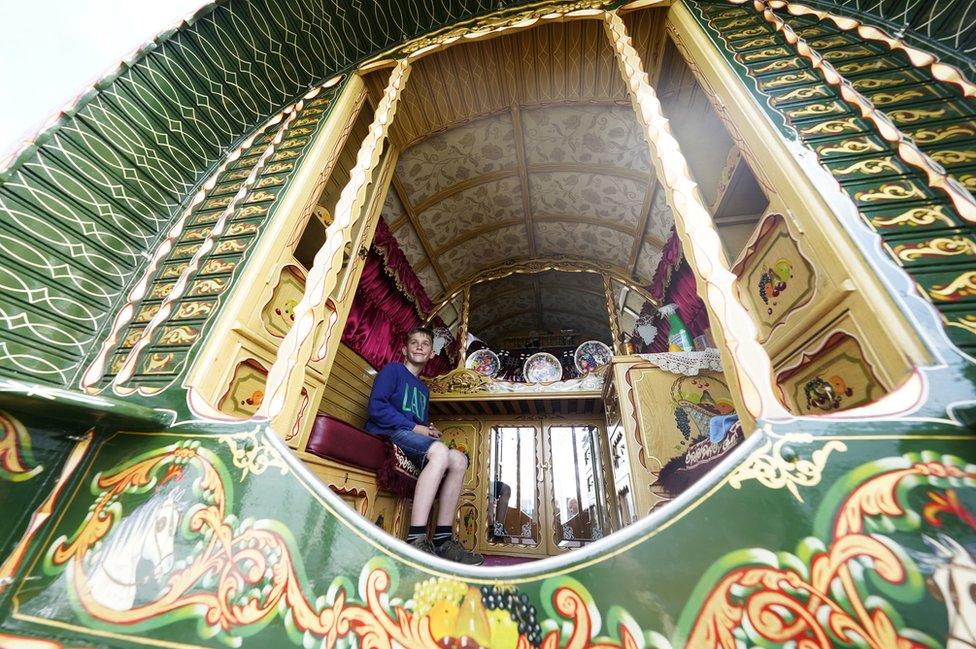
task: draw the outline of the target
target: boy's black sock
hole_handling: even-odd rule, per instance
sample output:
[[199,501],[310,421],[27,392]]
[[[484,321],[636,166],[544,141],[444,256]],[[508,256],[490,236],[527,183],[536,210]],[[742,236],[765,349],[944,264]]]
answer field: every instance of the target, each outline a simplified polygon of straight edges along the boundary
[[410,526],[408,532],[406,540],[409,544],[410,543],[421,538],[426,537],[426,526],[420,525],[422,526]]
[[449,525],[445,526],[436,526],[433,538],[434,545],[439,547],[441,545],[452,537],[452,527]]

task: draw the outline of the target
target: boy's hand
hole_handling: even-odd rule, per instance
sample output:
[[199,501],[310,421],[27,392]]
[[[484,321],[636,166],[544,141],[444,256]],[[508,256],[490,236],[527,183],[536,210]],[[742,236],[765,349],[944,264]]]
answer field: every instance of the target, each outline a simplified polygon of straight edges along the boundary
[[428,435],[435,439],[439,439],[443,433],[434,425],[432,424],[428,426]]

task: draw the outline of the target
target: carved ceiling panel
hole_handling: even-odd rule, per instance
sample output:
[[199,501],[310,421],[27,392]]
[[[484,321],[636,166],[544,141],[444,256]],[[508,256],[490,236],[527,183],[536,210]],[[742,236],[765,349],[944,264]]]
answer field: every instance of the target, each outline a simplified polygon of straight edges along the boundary
[[[415,267],[415,272],[429,296],[438,296],[443,293],[444,288],[432,266],[428,265],[419,268]],[[400,235],[398,230],[397,236]]]
[[447,188],[483,175],[505,169],[516,169],[513,125],[509,116],[495,116],[476,121],[432,136],[401,153],[396,168],[396,175],[407,193],[410,204],[419,208],[432,196]]
[[544,222],[536,224],[536,241],[540,255],[567,255],[586,258],[623,267],[627,264],[634,239],[633,235],[588,223]]
[[565,105],[548,108],[529,109],[522,111],[522,128],[525,138],[526,161],[529,166],[556,163],[572,163],[611,168],[619,168],[650,173],[649,149],[631,107],[628,103],[624,106]]
[[653,198],[646,232],[649,238],[655,239],[662,245],[669,237],[674,224],[674,219],[671,208],[667,205],[665,191],[657,191]]
[[517,225],[485,233],[468,240],[444,252],[438,257],[438,261],[448,277],[453,281],[462,279],[473,270],[489,267],[509,258],[528,258],[529,252],[526,229],[524,225]]
[[433,205],[417,216],[435,252],[450,242],[483,228],[505,222],[524,221],[521,192],[521,184],[518,177],[513,176],[477,185],[458,192]]
[[645,243],[640,250],[636,261],[634,275],[640,279],[642,283],[649,284],[653,276],[661,257],[661,250],[654,246]]
[[632,234],[636,231],[649,179],[637,180],[591,173],[556,172],[552,173],[534,173],[529,176],[529,188],[533,215],[560,215],[588,217],[607,221],[618,227],[628,228]]

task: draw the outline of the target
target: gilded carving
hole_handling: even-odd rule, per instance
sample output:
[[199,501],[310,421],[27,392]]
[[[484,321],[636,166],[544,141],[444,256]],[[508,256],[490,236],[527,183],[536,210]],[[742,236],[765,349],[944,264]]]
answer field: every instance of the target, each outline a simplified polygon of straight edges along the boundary
[[162,352],[155,352],[149,356],[144,367],[144,372],[148,374],[163,374],[168,372],[172,366],[176,358],[173,352],[164,353]]
[[941,301],[957,301],[966,297],[970,297],[976,295],[976,271],[968,271],[963,273],[947,285],[935,285],[929,290],[929,294],[934,298]]
[[932,159],[941,164],[948,165],[967,163],[976,161],[976,150],[945,150],[933,152],[929,155]]
[[960,328],[975,336],[976,336],[976,315],[971,314],[967,314],[955,319],[948,319],[948,325]]
[[185,325],[164,328],[159,340],[159,344],[166,346],[188,345],[194,341],[200,333],[198,329]]
[[442,376],[429,380],[427,384],[431,394],[470,394],[488,392],[492,379],[473,370],[458,368]]
[[891,157],[884,158],[872,159],[856,162],[846,167],[831,169],[832,174],[836,176],[852,174],[877,175],[886,171],[899,172],[900,168],[893,161]]
[[226,240],[217,244],[214,251],[215,254],[237,253],[242,252],[246,248],[247,244],[245,241],[239,240]]
[[822,145],[817,148],[817,152],[820,156],[831,154],[858,154],[862,153],[883,151],[885,149],[881,145],[866,137],[864,138],[846,140],[840,143],[833,143]]
[[269,208],[265,205],[249,205],[238,210],[233,216],[233,220],[241,220],[254,217],[263,217],[267,215]]
[[259,227],[258,223],[233,223],[227,231],[227,236],[237,236],[256,233]]
[[[771,62],[764,65],[753,68],[754,74],[762,74],[787,69],[794,67],[795,63],[793,59],[779,59]],[[779,85],[786,85],[789,83],[812,80],[816,78],[811,76],[808,79],[806,72],[794,75],[786,75],[797,78]],[[774,87],[771,83],[765,87]]]
[[184,301],[176,309],[173,315],[173,319],[204,318],[208,317],[212,312],[216,303],[212,301]]
[[926,109],[902,109],[900,110],[890,111],[888,114],[893,121],[900,123],[909,123],[924,119],[934,119],[944,117],[946,113],[945,109],[930,110]]
[[908,262],[931,257],[967,255],[976,255],[976,242],[969,238],[957,235],[952,237],[941,237],[920,243],[895,245],[892,250],[900,260]]
[[855,131],[860,129],[855,118],[851,117],[850,118],[840,119],[827,121],[804,127],[801,132],[805,135],[841,134],[848,131]]
[[227,207],[232,201],[234,197],[232,196],[224,196],[226,197],[212,198],[205,201],[201,209],[221,209]]
[[201,274],[205,275],[210,274],[229,273],[237,266],[239,260],[214,258],[205,263],[201,270]]
[[876,216],[871,218],[871,224],[880,227],[890,227],[906,225],[916,227],[930,225],[938,221],[950,226],[954,225],[952,219],[944,213],[944,205],[912,208],[902,213],[892,217]]
[[265,191],[255,191],[245,199],[245,204],[272,201],[276,198],[276,194]]
[[880,106],[916,98],[924,97],[925,93],[913,89],[900,92],[892,93],[877,93],[870,98],[873,103]]
[[164,268],[160,274],[160,278],[170,279],[179,277],[186,268],[188,264],[184,263],[180,263],[164,267]]
[[832,61],[838,61],[857,57],[868,56],[874,53],[871,50],[865,47],[858,46],[845,50],[833,50],[822,55],[825,60]]
[[236,435],[222,435],[217,438],[220,442],[227,445],[231,453],[232,462],[235,467],[241,470],[240,481],[242,482],[250,475],[260,475],[270,468],[277,468],[283,476],[289,472],[287,464],[278,452],[264,437],[266,433],[262,432],[257,427],[250,432]]
[[210,279],[198,280],[193,283],[187,295],[192,297],[199,296],[212,295],[221,292],[224,288],[227,281],[223,278],[214,278]]
[[798,487],[817,486],[820,482],[830,453],[834,451],[843,452],[848,449],[843,442],[832,440],[812,452],[809,459],[799,459],[790,445],[804,445],[812,443],[815,439],[813,435],[802,433],[795,433],[780,437],[770,438],[759,448],[754,451],[747,460],[733,471],[729,478],[729,485],[735,489],[740,489],[743,483],[753,479],[769,489],[787,489],[798,501],[804,502]]
[[918,187],[913,184],[904,185],[900,184],[889,183],[881,186],[875,189],[856,192],[854,196],[858,201],[869,202],[889,200],[904,200],[914,198],[922,199],[926,198],[926,194]]
[[782,47],[777,47],[773,48],[769,48],[748,54],[742,56],[742,59],[747,62],[763,60],[769,58],[779,57],[788,55],[788,51]]
[[[786,102],[804,100],[819,97],[829,97],[831,93],[825,86],[814,86],[812,87],[804,87],[798,88],[778,96],[774,100],[777,104]],[[799,76],[797,75],[786,75],[789,76]]]
[[954,137],[976,137],[976,126],[969,124],[957,124],[939,128],[933,127],[927,127],[919,129],[912,133],[912,137],[918,142],[924,144],[930,144]]

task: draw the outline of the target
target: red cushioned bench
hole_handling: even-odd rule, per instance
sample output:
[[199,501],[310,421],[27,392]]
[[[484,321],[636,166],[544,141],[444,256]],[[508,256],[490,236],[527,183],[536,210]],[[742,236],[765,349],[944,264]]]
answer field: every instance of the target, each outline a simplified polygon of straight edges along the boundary
[[371,434],[330,415],[320,413],[316,418],[306,448],[308,452],[323,458],[333,460],[375,473],[377,477],[377,484],[381,489],[402,497],[412,497],[419,470],[400,450],[388,440]]

